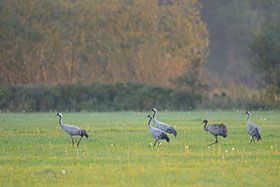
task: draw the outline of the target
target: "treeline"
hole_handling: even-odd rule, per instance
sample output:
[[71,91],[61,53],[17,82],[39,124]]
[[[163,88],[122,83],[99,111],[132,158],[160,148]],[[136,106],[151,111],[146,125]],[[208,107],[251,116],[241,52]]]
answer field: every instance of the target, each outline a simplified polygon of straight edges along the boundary
[[188,69],[188,65],[193,62],[198,63],[202,69],[208,54],[208,34],[205,23],[200,20],[200,3],[196,0],[183,0],[179,1],[167,0],[153,0],[149,1],[143,0],[132,1],[122,0],[42,0],[38,1],[30,0],[16,0],[6,1],[0,0],[0,85],[27,84],[42,84],[75,83],[76,81],[93,82],[97,81],[111,83],[122,81],[133,81],[139,83],[150,83],[156,85],[170,85],[169,78],[179,76]]
[[131,82],[110,84],[96,83],[86,84],[81,82],[73,84],[62,84],[50,86],[43,85],[39,86],[29,85],[5,86],[0,87],[0,109],[4,112],[11,111],[15,112],[54,111],[142,111],[149,110],[154,107],[162,110],[166,109],[171,110],[175,110],[218,109],[247,109],[262,110],[277,108],[277,104],[264,99],[264,95],[254,94],[249,94],[243,89],[240,90],[236,89],[234,90],[245,94],[239,95],[234,93],[235,97],[227,94],[223,92],[219,94],[215,94],[211,97],[198,92],[194,94],[189,90],[154,86],[146,84],[138,84]]

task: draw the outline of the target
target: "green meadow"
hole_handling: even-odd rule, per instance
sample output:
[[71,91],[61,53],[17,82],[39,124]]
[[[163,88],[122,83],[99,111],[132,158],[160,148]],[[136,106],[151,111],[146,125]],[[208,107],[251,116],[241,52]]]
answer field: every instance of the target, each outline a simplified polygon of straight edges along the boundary
[[[56,186],[69,185],[116,186],[184,186],[188,185],[203,186],[280,186],[280,117],[279,112],[252,112],[251,121],[260,127],[262,135],[262,141],[250,144],[250,138],[246,130],[246,122],[247,116],[241,112],[211,111],[177,112],[159,111],[156,118],[175,127],[178,133],[176,138],[169,134],[170,142],[162,141],[160,146],[152,147],[150,144],[155,142],[149,133],[147,124],[148,120],[147,116],[151,111],[145,112],[121,112],[99,113],[63,113],[63,123],[79,126],[87,131],[89,135],[88,139],[84,138],[81,142],[79,148],[73,147],[70,136],[63,131],[59,125],[56,113],[0,113],[0,186]],[[219,137],[219,145],[206,146],[215,141],[214,135],[204,131],[202,121],[208,119],[209,124],[222,122],[226,124],[228,129],[228,138]],[[79,141],[79,137],[75,137],[75,142]]]

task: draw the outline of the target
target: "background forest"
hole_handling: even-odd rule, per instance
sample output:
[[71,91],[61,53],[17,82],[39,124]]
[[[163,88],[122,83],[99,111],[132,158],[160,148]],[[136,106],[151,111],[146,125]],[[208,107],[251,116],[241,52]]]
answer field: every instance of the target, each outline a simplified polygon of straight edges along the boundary
[[279,109],[280,77],[280,30],[279,11],[280,5],[277,0],[258,1],[250,0],[236,1],[214,0],[184,0],[180,1],[166,0],[138,1],[128,0],[59,0],[55,1],[15,0],[8,1],[0,0],[0,109],[10,111],[37,111],[62,110],[79,111],[145,110],[155,107],[162,109],[182,110],[199,109]]

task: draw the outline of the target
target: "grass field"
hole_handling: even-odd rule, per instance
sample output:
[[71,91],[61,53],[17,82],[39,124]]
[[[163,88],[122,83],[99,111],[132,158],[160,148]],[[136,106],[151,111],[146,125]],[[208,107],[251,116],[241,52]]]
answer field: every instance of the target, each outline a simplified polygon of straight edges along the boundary
[[[250,138],[246,131],[246,122],[247,116],[241,112],[210,112],[205,111],[195,112],[169,112],[159,111],[156,119],[169,123],[177,129],[178,136],[169,135],[170,143],[161,140],[162,145],[154,148],[149,144],[155,142],[149,133],[147,124],[148,120],[147,115],[152,112],[142,112],[90,113],[63,113],[63,123],[76,125],[88,131],[89,139],[83,139],[79,148],[72,148],[70,136],[63,131],[59,125],[56,113],[0,113],[0,186],[44,186],[48,185],[57,186],[65,185],[120,186],[183,186],[189,185],[202,186],[208,185],[213,186],[280,186],[280,117],[279,112],[252,112],[251,122],[259,124],[263,140],[250,145]],[[206,146],[215,141],[214,135],[204,131],[202,121],[207,118],[209,123],[224,122],[228,128],[228,138],[219,137],[219,145]],[[75,142],[80,138],[76,137]]]

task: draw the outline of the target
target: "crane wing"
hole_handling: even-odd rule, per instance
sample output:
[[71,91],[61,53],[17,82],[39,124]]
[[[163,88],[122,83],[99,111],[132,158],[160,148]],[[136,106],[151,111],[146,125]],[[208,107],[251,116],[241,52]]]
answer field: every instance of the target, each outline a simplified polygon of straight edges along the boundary
[[157,128],[165,132],[171,133],[174,134],[175,137],[177,135],[177,131],[171,126],[165,123],[159,121],[154,118],[153,117],[153,122],[156,128]]
[[79,135],[81,130],[80,128],[72,125],[68,125],[64,124],[64,126],[63,130],[68,133],[74,135]]
[[208,126],[208,128],[211,134],[216,135],[220,135],[226,137],[227,131],[227,129],[225,125],[223,124],[212,124]]
[[252,132],[252,136],[259,136],[260,134],[260,130],[258,126],[256,124],[254,127],[253,125]]
[[[166,137],[167,139],[168,137],[165,132],[159,129],[152,127],[148,130],[150,130],[150,134],[154,137],[153,138],[158,140],[161,139],[166,139],[167,141]],[[169,141],[169,139],[167,140]]]

